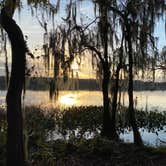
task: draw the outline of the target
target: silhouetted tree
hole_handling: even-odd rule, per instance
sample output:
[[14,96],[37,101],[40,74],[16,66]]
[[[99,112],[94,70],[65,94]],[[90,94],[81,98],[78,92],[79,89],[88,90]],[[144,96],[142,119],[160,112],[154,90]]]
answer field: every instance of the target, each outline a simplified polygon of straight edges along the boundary
[[[0,21],[0,23],[3,28],[6,32],[9,38],[11,44],[12,52],[12,66],[9,84],[6,98],[7,106],[7,121],[8,125],[7,132],[7,165],[9,166],[13,165],[22,166],[26,165],[25,160],[24,142],[23,137],[23,125],[22,106],[21,102],[22,94],[24,88],[25,78],[26,52],[28,52],[24,39],[23,34],[20,28],[12,18],[15,11],[15,9],[20,7],[21,1],[19,0],[6,0],[1,3],[2,10],[1,8]],[[51,14],[57,12],[57,8],[55,9],[54,9],[49,1],[40,1],[30,0],[27,4],[37,9],[38,7],[43,10],[44,10],[46,5],[48,10]],[[7,52],[6,48],[4,51]]]
[[24,151],[23,134],[23,120],[21,108],[21,102],[22,92],[24,84],[25,78],[24,80],[25,74],[25,58],[26,48],[25,43],[21,29],[19,27],[12,18],[13,13],[16,6],[16,1],[14,0],[7,4],[1,11],[1,24],[7,33],[11,43],[12,51],[12,64],[11,75],[8,90],[6,99],[7,103],[7,120],[8,124],[7,135],[7,164],[8,166],[15,165],[21,166],[25,165]]
[[[155,41],[153,36],[155,20],[156,16],[161,17],[163,14],[164,0],[163,2],[149,1],[137,1],[127,0],[125,1],[119,1],[115,4],[109,6],[110,11],[111,11],[116,14],[117,17],[119,17],[121,28],[122,34],[124,34],[125,42],[125,46],[124,50],[126,51],[128,59],[128,80],[129,80],[128,84],[129,106],[129,120],[131,125],[133,129],[134,137],[134,141],[137,145],[141,145],[142,141],[137,127],[134,110],[133,103],[133,85],[134,71],[133,73],[134,68],[140,70],[140,69],[144,70],[147,66],[148,52],[148,46],[155,50]],[[141,64],[140,62],[141,59]]]
[[[103,121],[102,130],[101,132],[102,136],[112,139],[118,139],[118,134],[117,136],[116,130],[115,121],[111,119],[110,109],[109,86],[110,81],[111,71],[113,56],[113,46],[116,44],[112,41],[118,38],[114,32],[113,26],[109,21],[109,13],[108,15],[109,10],[108,6],[109,3],[105,1],[106,2],[99,2],[96,4],[99,10],[95,13],[98,13],[96,17],[93,21],[86,25],[82,24],[78,24],[76,16],[73,16],[73,10],[77,10],[76,6],[75,8],[69,6],[69,12],[67,19],[65,20],[69,26],[70,28],[69,32],[70,36],[69,39],[71,42],[72,48],[72,52],[76,53],[77,54],[73,54],[77,56],[84,54],[88,49],[88,53],[92,53],[92,59],[97,61],[96,62],[99,70],[98,70],[101,76],[102,82],[103,104],[104,111],[103,114]],[[115,114],[112,115],[115,117]]]
[[[74,28],[78,31],[77,32],[73,32],[74,36],[71,40],[75,38],[80,41],[77,47],[81,50],[88,49],[96,53],[92,55],[99,57],[98,58],[100,63],[102,74],[103,84],[102,88],[103,92],[103,104],[104,108],[103,127],[102,132],[104,136],[110,137],[112,131],[116,131],[115,126],[115,114],[117,102],[118,84],[119,71],[123,66],[123,71],[127,69],[128,73],[128,84],[129,106],[129,120],[134,132],[134,142],[138,145],[142,145],[142,141],[140,135],[138,131],[134,110],[133,103],[133,80],[136,73],[142,71],[143,74],[145,70],[149,66],[148,60],[150,56],[150,47],[155,51],[155,39],[153,35],[155,22],[156,17],[162,17],[163,13],[164,1],[160,2],[154,1],[133,1],[129,0],[123,1],[108,1],[96,0],[92,2],[96,5],[97,15],[99,16],[87,26],[79,25],[76,24]],[[110,67],[114,60],[110,58],[114,57],[114,53],[110,56],[112,46],[116,40],[117,36],[115,32],[116,32],[118,28],[124,38],[124,44],[122,41],[121,50],[121,54],[125,54],[127,59],[123,60],[123,65],[122,63],[122,59],[119,59],[119,66],[117,64],[116,81],[113,98],[112,107],[112,122],[108,122],[111,120],[109,110],[108,85],[110,77]],[[98,29],[93,33],[87,28],[92,24],[97,22],[99,19],[98,25]],[[85,32],[87,29],[90,31],[86,33]],[[71,22],[72,18],[68,17]],[[152,66],[153,66],[157,63],[153,63]],[[112,129],[111,125],[114,125]],[[76,33],[79,32],[80,34]]]

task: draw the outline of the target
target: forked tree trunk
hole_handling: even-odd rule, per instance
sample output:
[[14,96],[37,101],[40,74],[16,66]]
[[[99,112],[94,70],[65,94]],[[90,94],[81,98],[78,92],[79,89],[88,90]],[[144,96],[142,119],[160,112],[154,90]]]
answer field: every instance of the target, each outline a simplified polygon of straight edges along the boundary
[[115,140],[115,138],[117,138],[116,130],[115,125],[115,119],[111,119],[110,108],[110,103],[108,93],[109,88],[110,72],[108,49],[108,24],[108,7],[105,3],[101,4],[100,5],[101,14],[100,23],[101,39],[103,43],[103,53],[104,51],[103,58],[102,66],[103,68],[103,80],[102,84],[103,100],[103,106],[104,110],[103,115],[103,123],[101,135],[110,139]]
[[141,145],[143,144],[142,141],[140,134],[138,130],[137,123],[136,123],[134,107],[133,104],[134,106],[133,97],[133,59],[132,50],[131,35],[130,26],[128,23],[126,26],[127,31],[126,34],[126,38],[128,45],[128,49],[129,65],[129,83],[128,87],[129,103],[129,120],[133,130],[134,139],[134,143],[137,145]]
[[12,18],[8,16],[5,10],[6,9],[2,9],[1,14],[1,24],[7,33],[10,41],[11,42],[12,52],[12,64],[11,75],[8,90],[6,99],[7,105],[7,121],[8,125],[7,134],[7,166],[24,166],[25,164],[24,150],[23,135],[23,120],[22,115],[21,102],[22,90],[24,85],[25,69],[25,55],[26,49],[22,31]]
[[112,139],[111,134],[112,126],[113,126],[111,121],[110,110],[109,104],[110,104],[108,93],[109,82],[110,78],[110,68],[108,60],[108,9],[105,3],[99,5],[101,17],[100,18],[100,22],[99,26],[101,38],[103,49],[103,60],[102,64],[103,72],[102,89],[103,97],[103,121],[101,135],[104,137],[108,137],[106,138]]

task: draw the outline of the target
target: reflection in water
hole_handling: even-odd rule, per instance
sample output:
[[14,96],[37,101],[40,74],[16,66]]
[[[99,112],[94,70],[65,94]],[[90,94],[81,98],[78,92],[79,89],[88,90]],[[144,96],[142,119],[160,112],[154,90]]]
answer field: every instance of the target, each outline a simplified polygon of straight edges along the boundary
[[[92,105],[101,106],[102,104],[102,93],[99,91],[60,91],[59,93],[59,97],[57,101],[50,101],[49,98],[49,92],[47,91],[26,91],[25,101],[25,105],[31,106],[29,105],[39,105],[42,107],[54,107],[58,106],[59,107],[80,106],[88,106]],[[148,110],[154,109],[158,107],[159,112],[160,111],[166,111],[166,101],[165,103],[166,95],[166,91],[162,92],[163,91],[144,91],[140,92],[134,92],[134,99],[135,107],[140,109],[141,108]],[[158,134],[145,131],[143,132],[140,128],[141,135],[143,139],[146,144],[154,145],[160,145],[158,139],[164,140],[165,142],[166,136],[165,132],[166,130],[166,126],[163,130],[158,132]],[[133,137],[132,130],[131,132],[127,132],[122,135],[121,133],[120,137],[126,141],[124,142],[133,142]],[[0,104],[4,104],[5,102],[5,98],[6,92],[4,91],[0,91]],[[124,103],[127,107],[128,103],[128,97],[127,92],[124,96]]]
[[[141,136],[145,145],[156,146],[165,146],[166,144],[164,143],[166,140],[166,135],[165,130],[166,132],[166,126],[163,126],[163,130],[157,131],[157,135],[156,132],[150,132],[147,130],[143,128],[140,128],[139,130],[141,134]],[[131,131],[127,131],[127,130],[122,134],[121,132],[120,137],[123,141],[124,139],[124,142],[131,142],[135,141],[133,139],[133,132]],[[164,142],[161,142],[162,141]]]
[[100,91],[71,91],[73,92],[69,91],[60,91],[59,94],[59,98],[56,104],[56,106],[62,107],[79,106],[101,106],[102,104],[102,96]]
[[[62,107],[77,106],[90,106],[92,105],[101,106],[103,101],[102,100],[102,95],[101,91],[60,91],[59,93],[59,97],[57,101],[57,102],[49,100],[49,92],[47,91],[31,91],[27,90],[26,92],[25,101],[25,105],[38,105],[47,107],[51,106],[52,107],[58,106]],[[157,109],[161,111],[166,111],[166,101],[165,103],[166,95],[166,91],[144,91],[140,92],[134,92],[134,103],[136,108],[141,109],[148,110],[152,110]],[[0,105],[5,103],[5,101],[6,91],[0,91]],[[126,92],[124,95],[124,105],[128,107],[128,96]]]
[[76,99],[76,95],[72,94],[66,94],[68,95],[60,96],[59,101],[60,104],[69,106],[74,105],[76,104],[77,100]]

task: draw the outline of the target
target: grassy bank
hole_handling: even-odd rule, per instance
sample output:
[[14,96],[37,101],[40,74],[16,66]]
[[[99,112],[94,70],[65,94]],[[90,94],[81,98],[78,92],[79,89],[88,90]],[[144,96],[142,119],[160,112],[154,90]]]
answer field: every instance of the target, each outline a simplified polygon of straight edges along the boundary
[[94,139],[88,140],[83,139],[77,140],[69,140],[68,142],[60,140],[48,143],[45,147],[41,146],[38,152],[32,154],[35,161],[34,163],[38,166],[43,165],[55,166],[53,165],[60,166],[166,166],[166,148],[158,148],[142,147],[138,147],[133,144],[119,143],[112,142],[108,140],[99,137]]
[[[100,132],[102,120],[102,107],[74,107],[63,110],[34,107],[25,107],[26,119],[26,126],[25,135],[27,148],[29,156],[28,161],[29,165],[42,166],[46,165],[51,166],[57,165],[58,166],[80,166],[89,166],[93,165],[98,166],[104,166],[109,165],[114,166],[144,166],[142,165],[151,166],[166,166],[166,147],[154,148],[143,146],[145,147],[137,147],[133,144],[121,143],[123,142],[116,143],[100,138],[99,134]],[[137,123],[139,127],[155,133],[163,129],[166,124],[166,112],[146,112],[137,110],[136,113]],[[0,121],[0,165],[5,165],[6,147],[6,122],[4,114],[5,110],[1,110],[1,115],[3,115]],[[130,126],[128,120],[127,108],[122,108],[117,114],[117,122],[116,127],[119,134],[124,133],[126,129],[130,130]],[[56,136],[55,131],[61,138],[57,140],[54,140]],[[84,139],[88,137],[93,135],[92,139]]]

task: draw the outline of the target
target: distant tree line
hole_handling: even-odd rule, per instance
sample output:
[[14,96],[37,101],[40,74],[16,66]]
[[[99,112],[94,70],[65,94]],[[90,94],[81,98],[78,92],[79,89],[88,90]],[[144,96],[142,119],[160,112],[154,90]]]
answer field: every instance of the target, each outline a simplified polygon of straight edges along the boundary
[[[63,86],[59,87],[59,90],[90,90],[97,91],[101,90],[101,86],[97,80],[93,79],[70,79],[65,83],[63,83]],[[136,91],[149,91],[162,90],[166,90],[166,82],[158,82],[148,81],[144,82],[144,81],[135,80],[134,82],[133,80],[133,90]],[[28,77],[26,83],[26,89],[29,90],[49,90],[50,86],[50,82],[52,78],[40,77]],[[7,90],[7,89],[5,81],[6,80],[5,77],[0,77],[0,90]],[[121,86],[121,90],[126,91],[127,91],[127,87],[125,86],[126,82],[126,80],[121,80],[120,82]],[[115,81],[115,80],[110,81],[110,83],[111,85],[113,81],[114,83]],[[61,81],[63,82],[63,78]]]

